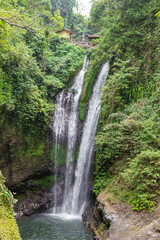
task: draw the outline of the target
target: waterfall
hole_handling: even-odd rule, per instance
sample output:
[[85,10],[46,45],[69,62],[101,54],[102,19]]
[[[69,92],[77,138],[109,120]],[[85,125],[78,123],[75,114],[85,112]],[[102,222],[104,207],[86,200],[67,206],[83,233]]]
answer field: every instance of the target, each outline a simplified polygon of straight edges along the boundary
[[[88,199],[89,191],[88,186],[90,181],[89,174],[92,162],[92,158],[94,151],[94,147],[93,143],[97,128],[100,113],[101,93],[101,89],[105,82],[108,73],[109,65],[108,63],[104,64],[93,89],[93,93],[89,103],[88,113],[83,127],[82,135],[78,157],[77,163],[76,165],[75,159],[75,155],[77,144],[78,120],[78,116],[79,100],[82,92],[84,76],[87,70],[88,66],[88,60],[85,58],[84,64],[82,69],[76,77],[73,85],[67,92],[63,91],[58,97],[53,121],[54,149],[54,159],[55,167],[54,171],[55,177],[55,183],[53,188],[54,198],[54,205],[53,214],[64,213],[81,216]],[[63,186],[57,182],[58,174],[58,166],[63,150],[61,150],[67,146],[66,152],[66,164],[64,176],[64,182]]]
[[75,173],[75,181],[73,190],[73,194],[71,206],[71,213],[74,214],[78,215],[82,215],[85,205],[87,201],[88,193],[88,188],[87,188],[89,181],[89,174],[94,147],[93,143],[96,132],[99,119],[101,98],[100,99],[101,93],[101,89],[105,82],[108,72],[109,68],[109,64],[107,63],[103,65],[103,66],[96,83],[93,89],[93,93],[91,99],[89,103],[89,107],[87,117],[85,121],[83,132],[78,159],[78,161]]
[[[54,206],[53,213],[58,213],[62,211],[67,212],[67,209],[70,208],[71,194],[72,184],[74,176],[74,167],[73,163],[75,159],[76,144],[77,136],[78,111],[79,101],[82,91],[84,76],[88,68],[88,64],[89,62],[85,56],[83,67],[80,71],[76,77],[72,87],[67,90],[69,91],[64,91],[60,93],[57,99],[56,106],[54,114],[53,123],[54,148],[54,165],[55,163],[54,172],[54,185],[53,189],[54,201]],[[66,162],[64,191],[62,191],[62,187],[57,183],[58,173],[58,168],[59,162],[63,157],[62,155],[63,149],[67,146]]]
[[78,110],[80,97],[82,92],[84,76],[88,68],[88,65],[89,61],[85,57],[83,69],[81,70],[74,83],[72,87],[71,86],[72,92],[74,89],[74,98],[71,106],[71,110],[70,115],[68,121],[68,131],[67,158],[66,162],[65,181],[64,192],[62,210],[63,212],[67,212],[69,211],[71,206],[70,205],[72,198],[72,187],[73,183],[74,173],[73,163],[74,159],[73,155],[76,149],[77,132],[78,114]]

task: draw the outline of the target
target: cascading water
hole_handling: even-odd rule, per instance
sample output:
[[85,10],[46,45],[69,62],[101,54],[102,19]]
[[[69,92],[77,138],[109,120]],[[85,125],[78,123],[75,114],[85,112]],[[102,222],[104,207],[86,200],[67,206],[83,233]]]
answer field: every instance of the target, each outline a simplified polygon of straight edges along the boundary
[[71,206],[71,213],[74,214],[78,215],[82,215],[85,205],[87,201],[88,193],[89,174],[94,147],[93,143],[97,128],[100,113],[101,93],[101,89],[105,82],[108,72],[109,68],[109,64],[107,62],[103,67],[101,71],[97,81],[93,89],[93,93],[91,99],[89,103],[89,107],[87,117],[85,121],[82,138],[80,146],[80,148],[77,166],[75,174],[75,181],[73,190],[73,194]]
[[[80,96],[82,91],[84,76],[87,70],[89,61],[88,63],[87,57],[85,57],[84,64],[82,69],[79,73],[75,79],[74,83],[71,88],[69,88],[67,92],[64,91],[60,93],[57,99],[57,103],[54,116],[53,123],[54,146],[54,161],[55,165],[54,172],[54,181],[55,183],[53,188],[54,200],[54,204],[53,213],[67,212],[70,207],[71,196],[71,192],[74,175],[74,168],[73,163],[75,159],[76,144],[77,136],[78,107],[79,103]],[[58,173],[58,168],[59,162],[62,157],[62,148],[66,147],[67,144],[67,154],[65,174],[64,194],[63,195],[61,186],[57,183]]]
[[[81,216],[83,212],[86,203],[88,199],[89,172],[91,167],[91,162],[94,151],[93,143],[97,128],[100,112],[100,101],[101,89],[105,82],[108,73],[109,65],[108,63],[104,64],[101,71],[96,83],[93,89],[93,93],[91,99],[89,103],[88,113],[84,124],[77,165],[75,171],[75,156],[77,141],[78,117],[78,113],[79,101],[82,90],[84,77],[86,71],[88,67],[88,60],[85,58],[84,64],[82,69],[77,76],[73,85],[67,92],[63,91],[58,97],[53,122],[54,146],[55,144],[54,156],[55,168],[54,172],[55,176],[55,183],[53,188],[54,200],[54,206],[53,213],[64,213]],[[58,173],[58,168],[59,162],[61,158],[62,147],[59,146],[67,146],[66,163],[64,185],[63,187],[57,183]]]
[[70,205],[72,198],[72,189],[74,174],[74,170],[73,165],[74,157],[73,155],[76,149],[77,131],[78,115],[78,111],[79,101],[82,91],[84,76],[88,68],[88,64],[89,62],[86,57],[85,59],[83,69],[81,70],[74,83],[70,90],[74,91],[74,97],[72,102],[70,115],[68,121],[68,131],[67,158],[66,164],[65,179],[64,194],[63,199],[62,212],[68,212],[70,209]]

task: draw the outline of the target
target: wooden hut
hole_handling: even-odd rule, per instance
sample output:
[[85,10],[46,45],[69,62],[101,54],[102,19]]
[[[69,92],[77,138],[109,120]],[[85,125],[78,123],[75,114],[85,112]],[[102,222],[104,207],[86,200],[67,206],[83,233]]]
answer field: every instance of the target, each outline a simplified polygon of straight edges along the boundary
[[64,28],[65,29],[55,32],[62,37],[63,37],[67,38],[69,42],[72,42],[72,36],[74,33],[68,29]]

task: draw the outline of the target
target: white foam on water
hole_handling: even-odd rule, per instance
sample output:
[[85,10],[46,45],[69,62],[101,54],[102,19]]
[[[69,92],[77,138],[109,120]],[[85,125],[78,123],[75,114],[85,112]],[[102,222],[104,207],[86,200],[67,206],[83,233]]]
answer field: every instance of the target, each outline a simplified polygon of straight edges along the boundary
[[74,215],[65,213],[60,213],[58,214],[49,214],[50,216],[56,218],[64,220],[81,220],[82,218],[82,217],[78,215]]

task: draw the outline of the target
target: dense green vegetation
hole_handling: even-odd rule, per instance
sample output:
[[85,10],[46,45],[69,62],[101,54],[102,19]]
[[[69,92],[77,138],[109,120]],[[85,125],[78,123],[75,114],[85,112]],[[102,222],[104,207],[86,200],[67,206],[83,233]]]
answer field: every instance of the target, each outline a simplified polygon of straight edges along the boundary
[[51,0],[52,7],[52,11],[55,12],[56,10],[60,10],[61,14],[61,16],[65,19],[66,25],[70,25],[71,23],[71,18],[72,18],[74,14],[73,12],[73,8],[76,4],[76,0]]
[[44,165],[47,165],[47,158],[49,158],[49,137],[46,137],[48,127],[54,107],[55,97],[62,89],[66,88],[77,71],[83,63],[84,55],[84,50],[68,43],[67,40],[56,35],[55,31],[63,26],[63,19],[57,12],[52,17],[49,1],[41,1],[37,3],[36,1],[11,1],[1,1],[0,6],[1,11],[0,30],[0,42],[1,46],[0,51],[0,112],[1,116],[0,121],[0,135],[1,141],[0,145],[1,151],[1,160],[0,164],[2,168],[7,164],[13,161],[17,161],[12,167],[18,171],[18,164],[31,167],[36,165],[39,160],[46,159]]
[[16,222],[14,218],[13,206],[14,200],[11,192],[5,187],[4,182],[4,178],[2,177],[1,170],[0,173],[0,239],[5,239],[10,240],[14,239],[16,240],[20,240],[21,238],[19,234],[18,228],[16,224]]
[[[92,55],[91,66],[94,65],[89,70],[93,74],[95,71],[95,61],[98,65],[103,60],[110,62],[110,71],[105,85],[103,89],[102,106],[101,114],[97,136],[95,140],[96,150],[96,165],[94,191],[97,194],[105,188],[112,192],[122,200],[127,201],[131,204],[133,210],[143,210],[148,208],[152,211],[158,202],[160,191],[160,141],[159,137],[160,131],[160,107],[159,103],[160,95],[160,88],[159,84],[160,78],[160,64],[159,60],[160,52],[160,24],[157,13],[160,7],[159,1],[155,0],[145,1],[127,0],[117,1],[100,0],[94,1],[91,13],[91,24],[102,36],[98,43],[98,47]],[[87,98],[82,97],[82,100],[80,112],[84,112],[83,110],[87,103]],[[90,90],[89,84],[85,91],[86,97]],[[92,83],[92,74],[91,74],[87,81]],[[85,114],[81,114],[82,120]]]
[[[60,10],[60,15],[63,17],[64,21],[64,26],[70,30],[74,32],[73,39],[77,41],[78,40],[79,42],[82,38],[83,33],[84,33],[86,38],[87,38],[88,34],[92,33],[92,29],[89,28],[89,23],[87,18],[80,13],[79,12],[79,3],[75,0],[51,0],[52,7],[52,11],[53,15],[58,11]],[[77,13],[75,14],[74,12],[74,8],[77,9]]]
[[[22,0],[6,0],[0,2],[0,127],[0,166],[5,171],[8,166],[8,185],[12,185],[12,178],[14,174],[15,182],[22,181],[29,176],[34,176],[34,190],[42,190],[50,186],[53,182],[53,178],[47,170],[50,169],[51,163],[50,159],[56,164],[53,158],[54,152],[54,145],[51,152],[50,135],[48,129],[49,124],[54,108],[56,95],[71,84],[73,77],[82,65],[85,51],[69,43],[54,33],[66,26],[76,33],[75,37],[77,41],[83,33],[99,33],[102,37],[97,41],[98,45],[87,52],[90,59],[89,69],[85,76],[85,80],[80,105],[79,114],[80,120],[84,121],[88,102],[92,93],[92,89],[102,65],[105,61],[109,61],[110,69],[106,84],[103,89],[102,106],[97,135],[95,139],[96,152],[94,190],[97,195],[106,188],[123,201],[128,201],[133,210],[144,210],[148,207],[151,212],[159,202],[160,188],[160,87],[159,83],[160,79],[160,20],[160,5],[159,0],[123,0],[119,1],[99,0],[94,1],[88,26],[88,20],[80,14],[73,14],[73,8],[77,2],[73,1],[61,0],[57,1],[51,0],[52,8],[49,0],[32,1]],[[3,191],[0,195],[0,213],[3,219],[9,218],[12,213],[11,206],[13,202],[12,196],[4,186],[3,179],[0,175],[0,186]],[[61,147],[60,165],[64,163],[64,158],[67,149]],[[18,234],[14,239],[20,239]]]
[[[85,51],[82,49],[68,43],[66,39],[59,37],[55,32],[64,27],[64,19],[59,8],[52,12],[51,6],[49,0],[32,1],[22,0],[0,1],[0,101],[0,167],[7,178],[7,185],[17,191],[25,197],[27,189],[32,192],[41,191],[53,184],[53,177],[50,172],[50,168],[52,164],[50,157],[51,148],[50,144],[51,134],[49,130],[49,125],[54,109],[56,96],[62,89],[66,88],[72,83],[72,79],[83,63]],[[0,178],[1,185],[2,190],[0,200],[1,213],[0,239],[20,239],[17,229],[12,218],[13,212],[11,209],[12,202],[6,202],[12,200],[12,196],[10,192],[5,189],[1,175]],[[32,190],[28,185],[29,178],[33,178]]]

